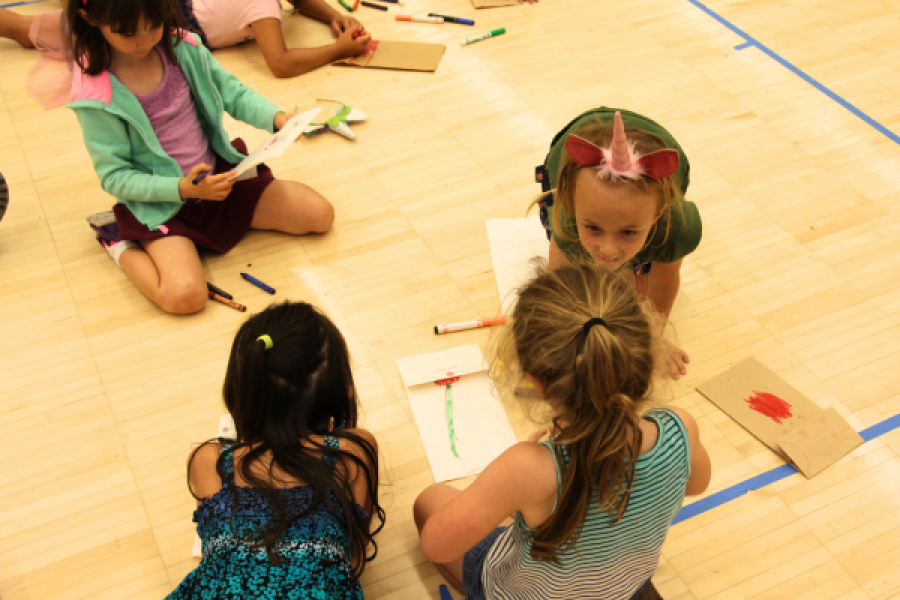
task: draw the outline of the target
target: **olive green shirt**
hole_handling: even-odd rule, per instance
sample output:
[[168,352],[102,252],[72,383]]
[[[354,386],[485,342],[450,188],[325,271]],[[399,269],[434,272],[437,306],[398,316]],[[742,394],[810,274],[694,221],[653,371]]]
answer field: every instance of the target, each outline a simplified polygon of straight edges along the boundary
[[[651,231],[645,246],[628,264],[637,265],[649,262],[672,263],[695,251],[702,236],[702,224],[699,211],[693,202],[683,201],[683,213],[673,202]],[[605,123],[612,120],[616,111],[620,111],[625,125],[642,129],[661,138],[668,148],[675,149],[679,154],[679,168],[675,175],[683,195],[688,189],[690,165],[684,151],[667,130],[649,118],[627,110],[611,108],[600,108],[583,113],[555,136],[545,162],[552,189],[556,189],[559,171],[565,149],[565,140],[568,135],[587,123],[599,120]],[[551,205],[546,207],[553,239],[570,262],[590,260],[589,254],[578,239],[575,219],[558,207]],[[560,218],[566,237],[575,238],[568,242],[553,227],[553,210],[561,210]]]

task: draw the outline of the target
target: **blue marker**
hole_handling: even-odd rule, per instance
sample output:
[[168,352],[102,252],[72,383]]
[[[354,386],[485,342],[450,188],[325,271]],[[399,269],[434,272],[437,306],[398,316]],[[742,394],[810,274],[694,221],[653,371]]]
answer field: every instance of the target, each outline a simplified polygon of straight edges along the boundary
[[246,280],[252,284],[269,293],[274,295],[276,293],[275,289],[269,286],[261,281],[246,273],[241,272],[240,275]]
[[435,13],[428,13],[428,16],[435,17],[439,17],[443,18],[445,22],[474,26],[476,21],[472,20],[458,17],[449,16]]

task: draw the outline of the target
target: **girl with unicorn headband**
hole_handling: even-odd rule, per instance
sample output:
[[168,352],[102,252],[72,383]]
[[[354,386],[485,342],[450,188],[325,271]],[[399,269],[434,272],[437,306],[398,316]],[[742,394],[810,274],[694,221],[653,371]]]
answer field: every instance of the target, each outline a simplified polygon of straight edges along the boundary
[[[549,262],[551,269],[584,261],[596,263],[624,274],[641,296],[646,296],[655,310],[667,319],[680,287],[680,270],[683,258],[695,250],[701,239],[702,225],[697,205],[683,198],[689,184],[689,163],[682,149],[667,130],[646,117],[626,110],[600,108],[583,113],[556,135],[544,163],[536,169],[536,176],[544,191],[536,201],[550,244]],[[685,373],[689,356],[679,348],[670,346],[666,370],[675,380]]]

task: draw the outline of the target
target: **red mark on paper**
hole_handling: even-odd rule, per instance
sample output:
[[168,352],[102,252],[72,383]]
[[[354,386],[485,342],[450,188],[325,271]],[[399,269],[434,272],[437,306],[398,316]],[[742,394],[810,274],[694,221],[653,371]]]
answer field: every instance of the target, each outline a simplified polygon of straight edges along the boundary
[[787,402],[771,393],[754,390],[754,395],[745,400],[750,406],[754,410],[765,416],[770,418],[777,423],[781,424],[783,420],[793,416],[790,411],[791,405]]

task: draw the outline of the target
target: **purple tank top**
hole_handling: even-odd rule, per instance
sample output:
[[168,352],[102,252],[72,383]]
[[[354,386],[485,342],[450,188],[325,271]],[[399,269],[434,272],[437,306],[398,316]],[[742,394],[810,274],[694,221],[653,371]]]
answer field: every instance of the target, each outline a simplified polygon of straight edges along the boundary
[[185,175],[197,164],[204,163],[211,167],[215,166],[215,155],[202,128],[188,83],[181,68],[176,64],[169,63],[162,48],[156,46],[162,60],[164,71],[162,80],[155,90],[147,94],[134,94],[144,110],[163,149],[167,154],[178,162]]

